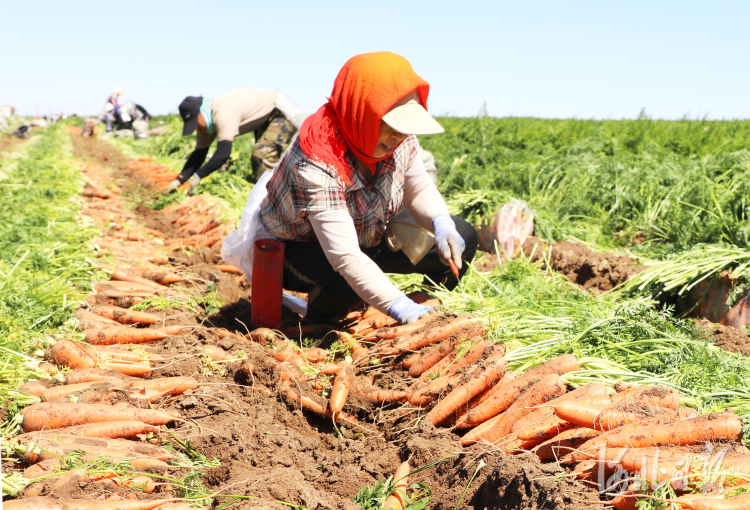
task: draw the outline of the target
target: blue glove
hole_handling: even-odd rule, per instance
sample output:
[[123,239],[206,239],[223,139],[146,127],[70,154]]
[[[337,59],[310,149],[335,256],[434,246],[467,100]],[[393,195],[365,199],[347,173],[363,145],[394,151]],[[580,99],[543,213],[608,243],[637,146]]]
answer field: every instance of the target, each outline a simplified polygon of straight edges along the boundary
[[436,313],[434,309],[423,305],[419,305],[406,296],[405,295],[400,297],[392,304],[388,310],[388,315],[397,320],[403,324],[407,324],[415,322],[431,314]]
[[457,269],[461,269],[462,265],[462,256],[465,246],[465,242],[456,229],[453,220],[447,215],[438,215],[433,218],[434,239],[441,260],[444,264],[449,265],[449,261],[453,261]]

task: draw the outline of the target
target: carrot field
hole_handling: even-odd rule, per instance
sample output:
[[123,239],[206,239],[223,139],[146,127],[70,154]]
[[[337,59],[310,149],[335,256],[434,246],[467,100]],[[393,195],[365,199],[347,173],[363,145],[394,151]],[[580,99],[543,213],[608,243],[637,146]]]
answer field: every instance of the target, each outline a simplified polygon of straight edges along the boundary
[[750,336],[746,327],[750,256],[750,121],[648,120],[601,121],[479,117],[440,119],[447,133],[419,138],[436,157],[440,189],[453,213],[486,228],[502,204],[523,199],[534,213],[535,233],[512,256],[493,250],[481,252],[456,290],[423,285],[421,276],[391,276],[413,299],[437,306],[438,314],[406,327],[365,305],[341,317],[336,327],[301,323],[290,309],[273,330],[251,325],[253,295],[248,276],[221,258],[222,241],[237,225],[250,189],[252,136],[237,139],[229,167],[203,180],[195,195],[159,193],[179,171],[195,140],[182,135],[178,116],[166,116],[164,134],[144,140],[83,138],[75,118],[42,128],[0,151],[0,402],[3,505],[9,509],[165,509],[435,509],[750,508]]

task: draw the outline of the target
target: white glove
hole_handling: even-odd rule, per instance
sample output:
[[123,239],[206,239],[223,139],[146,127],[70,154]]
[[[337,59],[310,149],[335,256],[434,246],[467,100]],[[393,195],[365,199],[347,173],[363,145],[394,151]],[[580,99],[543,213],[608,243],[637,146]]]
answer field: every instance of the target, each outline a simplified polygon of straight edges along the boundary
[[178,189],[181,184],[179,180],[175,179],[167,186],[163,192],[165,194],[169,194],[174,192]]
[[192,195],[195,188],[200,184],[201,180],[201,178],[196,174],[194,174],[191,179],[190,181],[188,193],[190,195]]

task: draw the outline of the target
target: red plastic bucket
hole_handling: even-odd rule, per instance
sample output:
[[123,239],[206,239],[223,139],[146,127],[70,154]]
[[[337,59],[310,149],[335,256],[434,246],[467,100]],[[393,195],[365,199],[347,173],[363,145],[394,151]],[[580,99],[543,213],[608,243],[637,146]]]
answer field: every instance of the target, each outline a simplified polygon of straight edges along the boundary
[[251,288],[252,290],[251,321],[254,326],[273,328],[281,321],[282,315],[283,272],[284,258],[284,243],[273,239],[260,239],[255,242]]

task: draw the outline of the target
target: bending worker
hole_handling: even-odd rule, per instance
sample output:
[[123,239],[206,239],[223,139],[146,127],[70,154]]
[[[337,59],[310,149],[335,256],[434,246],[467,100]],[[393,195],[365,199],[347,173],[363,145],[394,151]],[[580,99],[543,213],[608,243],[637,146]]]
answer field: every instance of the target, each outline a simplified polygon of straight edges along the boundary
[[[254,131],[255,141],[251,161],[254,176],[256,181],[264,171],[273,169],[307,114],[278,91],[258,88],[241,88],[210,99],[192,96],[186,97],[179,106],[179,112],[184,122],[183,136],[188,136],[197,130],[196,148],[191,154],[178,177],[164,189],[166,193],[172,192],[189,179],[191,190],[200,183],[201,179],[222,167],[230,157],[234,137]],[[215,152],[209,161],[204,164],[210,146],[214,139],[218,140]]]
[[[286,289],[308,293],[307,319],[314,323],[325,323],[363,301],[403,323],[414,322],[434,311],[414,302],[391,283],[385,273],[421,273],[432,282],[454,288],[468,268],[464,261],[472,261],[477,247],[477,233],[470,224],[459,218],[450,216],[445,202],[428,175],[418,154],[419,144],[415,135],[442,133],[444,128],[426,111],[429,84],[416,75],[407,59],[389,52],[356,55],[346,63],[337,76],[329,101],[305,121],[297,138],[274,171],[266,187],[267,193],[257,212],[265,230],[258,235],[283,240],[285,245],[283,285]],[[420,226],[434,236],[434,246],[415,264],[401,251],[391,251],[383,240],[390,219],[406,207]],[[453,275],[450,262],[458,269],[458,277]]]

